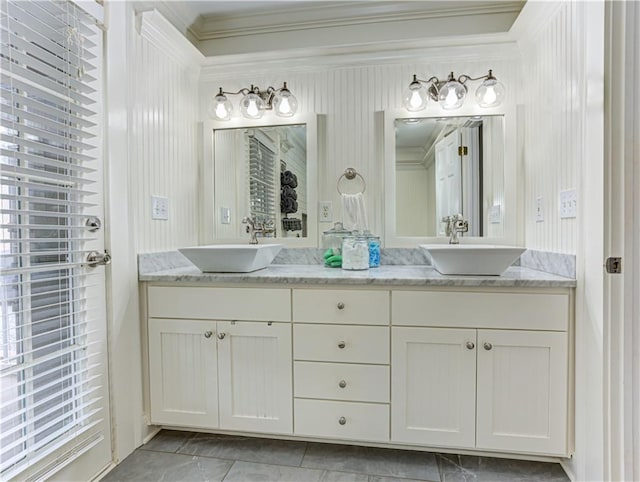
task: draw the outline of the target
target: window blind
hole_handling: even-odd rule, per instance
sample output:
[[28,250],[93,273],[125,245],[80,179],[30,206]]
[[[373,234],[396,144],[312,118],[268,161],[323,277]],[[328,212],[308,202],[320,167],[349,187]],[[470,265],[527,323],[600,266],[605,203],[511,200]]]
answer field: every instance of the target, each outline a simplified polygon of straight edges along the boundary
[[105,417],[101,371],[105,359],[104,342],[94,336],[104,324],[104,318],[93,317],[91,308],[99,301],[92,298],[94,278],[83,264],[89,250],[88,245],[97,238],[85,225],[87,213],[99,203],[101,189],[96,186],[96,166],[99,140],[100,87],[102,31],[94,18],[74,3],[66,1],[2,1],[0,13],[1,63],[0,96],[1,113],[0,142],[1,237],[0,241],[1,393],[0,478],[10,478],[30,467],[52,463],[46,458],[54,454],[61,459],[60,450],[79,454],[101,437],[101,423]]
[[250,207],[251,217],[257,222],[261,223],[271,221],[275,221],[276,214],[275,207],[275,165],[276,159],[274,151],[256,137],[249,134],[248,139],[249,188],[250,196]]

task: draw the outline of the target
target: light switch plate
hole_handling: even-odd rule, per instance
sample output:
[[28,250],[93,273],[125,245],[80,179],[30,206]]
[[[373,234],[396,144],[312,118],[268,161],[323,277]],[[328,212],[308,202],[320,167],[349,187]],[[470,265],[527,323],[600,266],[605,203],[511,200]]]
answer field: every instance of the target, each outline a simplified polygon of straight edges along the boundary
[[319,222],[332,222],[332,201],[320,201],[319,204]]
[[155,196],[151,196],[152,211],[151,215],[153,220],[169,220],[169,201],[167,197]]
[[560,218],[575,218],[577,215],[577,194],[575,189],[571,189],[569,190],[561,191],[559,197],[559,202]]
[[230,208],[226,207],[221,207],[220,210],[221,224],[231,224]]
[[538,222],[543,222],[544,220],[544,207],[543,198],[542,196],[538,196],[535,201],[535,221]]

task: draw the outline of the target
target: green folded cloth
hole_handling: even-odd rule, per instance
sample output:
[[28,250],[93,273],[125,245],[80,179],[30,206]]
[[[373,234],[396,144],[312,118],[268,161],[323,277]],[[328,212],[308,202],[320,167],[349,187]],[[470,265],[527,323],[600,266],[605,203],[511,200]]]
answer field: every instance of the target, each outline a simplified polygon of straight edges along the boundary
[[326,258],[325,259],[325,265],[333,267],[341,267],[342,263],[342,256],[340,255],[333,255]]

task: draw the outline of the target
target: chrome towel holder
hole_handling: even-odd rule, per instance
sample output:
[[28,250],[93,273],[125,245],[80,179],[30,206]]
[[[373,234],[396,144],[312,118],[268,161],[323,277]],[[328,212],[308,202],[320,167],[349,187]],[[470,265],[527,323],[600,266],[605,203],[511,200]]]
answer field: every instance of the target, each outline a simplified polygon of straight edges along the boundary
[[341,194],[345,194],[340,188],[340,183],[343,178],[347,180],[353,180],[358,176],[362,181],[363,186],[361,191],[358,192],[364,193],[366,189],[366,182],[364,178],[361,174],[357,172],[355,168],[350,167],[345,169],[344,173],[338,178],[337,185],[337,191]]

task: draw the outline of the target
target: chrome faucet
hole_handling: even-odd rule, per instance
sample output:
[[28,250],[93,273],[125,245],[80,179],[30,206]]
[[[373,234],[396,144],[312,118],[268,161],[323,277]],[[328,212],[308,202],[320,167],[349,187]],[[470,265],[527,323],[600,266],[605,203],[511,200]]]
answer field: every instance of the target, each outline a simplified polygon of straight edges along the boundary
[[441,219],[445,224],[445,233],[449,238],[449,244],[459,244],[458,233],[463,233],[468,231],[468,221],[464,219],[461,214],[456,214],[454,215],[446,216]]
[[243,224],[247,224],[246,231],[249,235],[249,244],[258,244],[257,234],[261,234],[262,238],[266,235],[275,233],[275,222],[272,220],[268,220],[262,223],[256,222],[253,218],[249,217],[245,217],[241,220]]

